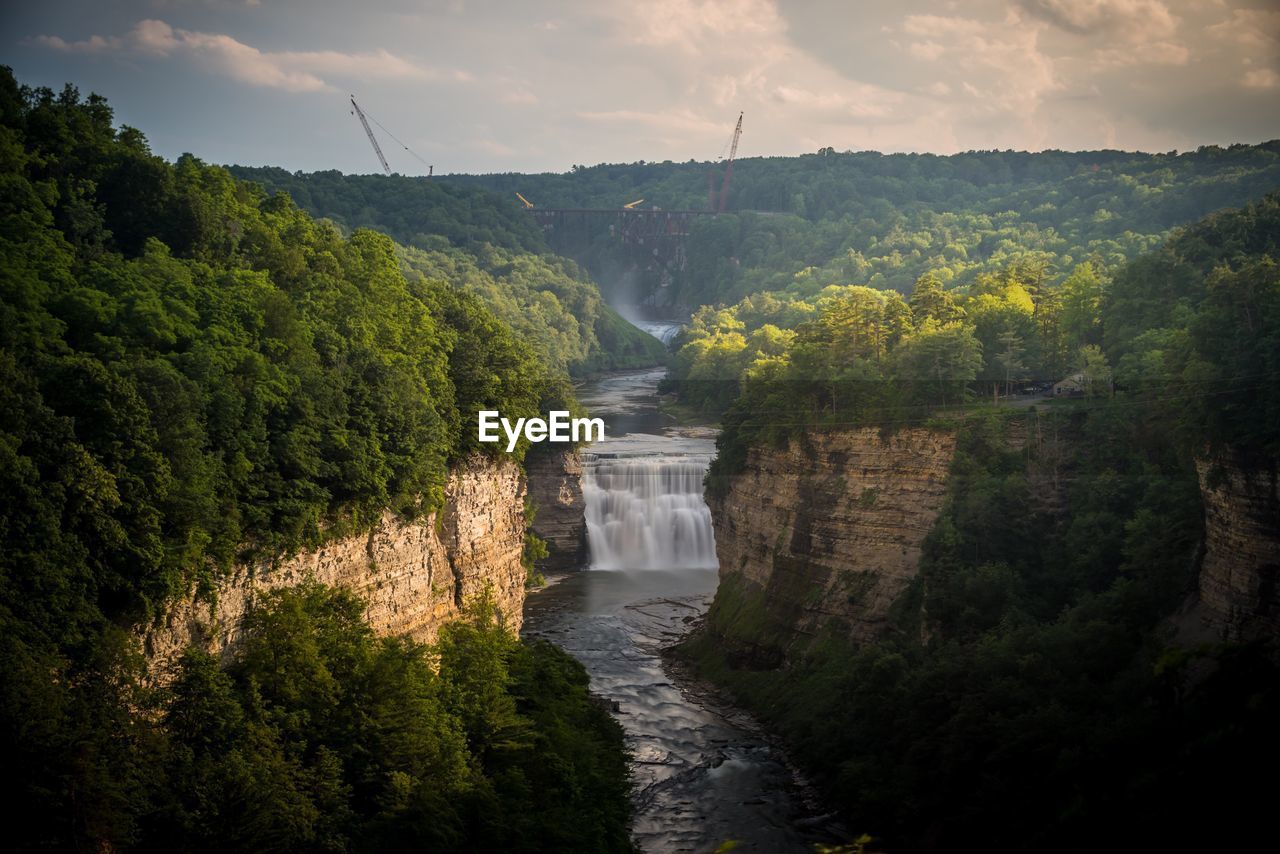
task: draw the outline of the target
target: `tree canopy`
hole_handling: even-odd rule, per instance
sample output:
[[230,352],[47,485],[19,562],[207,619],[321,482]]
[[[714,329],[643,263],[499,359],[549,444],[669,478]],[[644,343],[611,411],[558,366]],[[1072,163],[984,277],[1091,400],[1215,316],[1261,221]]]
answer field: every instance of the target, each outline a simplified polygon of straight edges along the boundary
[[344,175],[340,172],[290,173],[274,168],[229,167],[232,175],[261,185],[270,192],[286,192],[303,210],[334,223],[344,234],[363,227],[389,234],[401,245],[400,258],[405,271],[444,279],[475,295],[551,366],[580,376],[606,370],[660,365],[666,356],[662,344],[625,321],[602,299],[598,288],[573,261],[551,254],[535,221],[514,204],[513,198],[441,180],[395,176]]
[[[1160,245],[1171,231],[1225,207],[1241,207],[1280,185],[1280,141],[1257,145],[1207,146],[1183,153],[971,151],[953,155],[833,152],[791,157],[743,158],[735,163],[727,215],[696,218],[686,247],[684,268],[670,271],[673,303],[689,307],[728,304],[764,290],[810,297],[831,284],[860,284],[907,293],[922,274],[933,272],[948,289],[971,284],[980,274],[997,272],[1015,263],[1031,262],[1039,266],[1038,281],[1059,282],[1085,261],[1106,272]],[[637,198],[663,209],[705,209],[708,163],[601,164],[560,174],[447,176],[452,185],[487,188],[510,200],[518,190],[541,207],[616,208]],[[648,293],[656,293],[663,272],[634,252],[600,229],[585,247],[572,235],[552,235],[553,248],[583,259],[602,282],[607,271],[636,267]]]
[[[6,68],[0,71],[0,510],[0,739],[13,848],[371,850],[416,844],[439,850],[626,850],[626,772],[620,730],[590,699],[583,669],[550,646],[520,644],[494,624],[481,601],[471,623],[449,630],[437,650],[371,635],[352,597],[312,587],[269,597],[250,617],[245,658],[229,672],[193,650],[171,692],[148,689],[133,627],[157,617],[176,596],[198,589],[211,596],[222,571],[251,557],[262,561],[365,528],[389,510],[411,518],[439,508],[450,468],[479,454],[503,454],[476,441],[473,412],[484,407],[516,419],[575,405],[563,366],[584,353],[582,329],[568,330],[560,358],[550,359],[486,306],[466,280],[475,262],[457,257],[405,274],[406,253],[384,234],[316,221],[283,194],[272,195],[188,154],[172,164],[152,154],[138,130],[117,127],[102,97],[21,87]],[[493,682],[483,697],[451,678],[459,661],[480,663]]]

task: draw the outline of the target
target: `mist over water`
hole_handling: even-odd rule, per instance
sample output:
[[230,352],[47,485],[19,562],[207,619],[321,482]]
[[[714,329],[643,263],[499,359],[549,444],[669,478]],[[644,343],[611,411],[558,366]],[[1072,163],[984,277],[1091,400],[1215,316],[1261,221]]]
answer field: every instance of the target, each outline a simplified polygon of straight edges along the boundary
[[610,304],[623,318],[636,327],[658,339],[669,347],[677,334],[686,324],[683,320],[672,319],[673,311],[670,306],[663,308],[643,299],[638,281],[633,272],[614,277],[606,289],[610,296]]
[[682,457],[656,456],[632,458],[603,458],[591,453],[585,458],[583,487],[591,569],[715,569],[717,565],[711,514],[703,498],[703,482],[710,459],[705,456]]

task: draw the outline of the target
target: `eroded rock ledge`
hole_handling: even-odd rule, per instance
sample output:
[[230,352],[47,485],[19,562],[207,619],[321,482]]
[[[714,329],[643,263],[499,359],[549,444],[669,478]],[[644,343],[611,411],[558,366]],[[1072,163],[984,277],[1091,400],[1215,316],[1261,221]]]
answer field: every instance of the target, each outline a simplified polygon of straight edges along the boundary
[[1199,596],[1204,624],[1222,640],[1238,641],[1264,637],[1280,637],[1280,501],[1276,467],[1250,465],[1230,453],[1214,460],[1202,460],[1197,464],[1205,515],[1205,545],[1199,580]]
[[[876,637],[887,623],[890,608],[917,574],[923,540],[940,514],[946,495],[946,483],[956,445],[954,432],[908,428],[884,437],[876,427],[836,432],[816,432],[792,439],[787,449],[752,448],[744,471],[733,478],[727,494],[711,499],[723,590],[738,590],[763,604],[763,612],[733,614],[731,609],[713,609],[711,631],[781,640],[771,651],[756,650],[764,656],[784,656],[788,638],[812,633],[835,619],[845,626],[851,638],[862,641]],[[763,626],[714,625],[737,620],[768,623]]]
[[260,592],[296,585],[310,577],[323,584],[350,589],[367,601],[367,620],[378,633],[407,635],[419,641],[433,641],[441,625],[459,616],[463,603],[490,586],[507,625],[518,631],[522,617],[525,571],[521,563],[524,534],[524,480],[516,463],[477,458],[455,469],[446,486],[443,510],[406,524],[388,512],[374,529],[291,557],[273,568],[268,564],[238,567],[218,584],[214,602],[189,597],[174,604],[161,624],[147,628],[142,639],[153,673],[162,680],[188,645],[203,647],[228,662],[234,658],[242,640],[244,619]]
[[549,555],[539,563],[539,568],[554,571],[566,571],[582,568],[587,562],[585,508],[582,486],[582,462],[576,451],[534,449],[526,459],[530,499],[537,508],[532,525],[533,532],[546,541]]

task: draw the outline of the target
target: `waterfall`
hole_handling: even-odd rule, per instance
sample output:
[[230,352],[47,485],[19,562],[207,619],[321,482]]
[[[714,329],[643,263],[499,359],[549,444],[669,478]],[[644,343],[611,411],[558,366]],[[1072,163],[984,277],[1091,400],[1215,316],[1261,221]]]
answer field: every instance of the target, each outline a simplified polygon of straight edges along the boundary
[[717,568],[717,562],[711,516],[703,496],[703,481],[710,459],[704,456],[647,456],[627,458],[587,456],[585,460],[583,486],[588,541],[592,569],[692,569]]
[[643,331],[659,339],[664,344],[670,346],[675,337],[684,327],[684,323],[676,321],[657,321],[633,320],[633,324]]

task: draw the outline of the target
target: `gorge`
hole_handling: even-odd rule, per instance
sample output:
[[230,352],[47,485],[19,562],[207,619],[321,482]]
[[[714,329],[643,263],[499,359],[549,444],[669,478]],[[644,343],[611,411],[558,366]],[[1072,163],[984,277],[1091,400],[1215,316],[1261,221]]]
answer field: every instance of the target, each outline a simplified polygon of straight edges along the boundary
[[842,828],[778,746],[746,715],[665,655],[666,648],[685,635],[706,610],[717,588],[716,555],[710,512],[703,500],[703,477],[715,447],[705,429],[684,427],[659,411],[656,389],[662,370],[603,377],[579,389],[580,400],[606,420],[608,440],[582,450],[582,514],[586,523],[588,548],[581,563],[528,598],[523,634],[550,640],[582,661],[591,677],[592,689],[611,705],[624,730],[633,759],[633,838],[643,851],[710,850],[732,839],[748,851],[807,851],[813,842],[837,842],[844,837]]
[[[98,96],[26,86],[0,68],[0,748],[15,850],[254,851],[918,851],[1251,850],[1275,804],[1261,778],[1280,762],[1280,385],[1280,194],[1280,142],[1203,147],[1180,153],[982,151],[951,155],[836,152],[745,159],[713,210],[699,210],[708,163],[638,161],[535,175],[352,175],[164,160]],[[603,423],[579,444],[541,441],[552,413]],[[665,233],[620,234],[639,216],[669,224]],[[501,413],[512,429],[478,433],[480,413]]]

